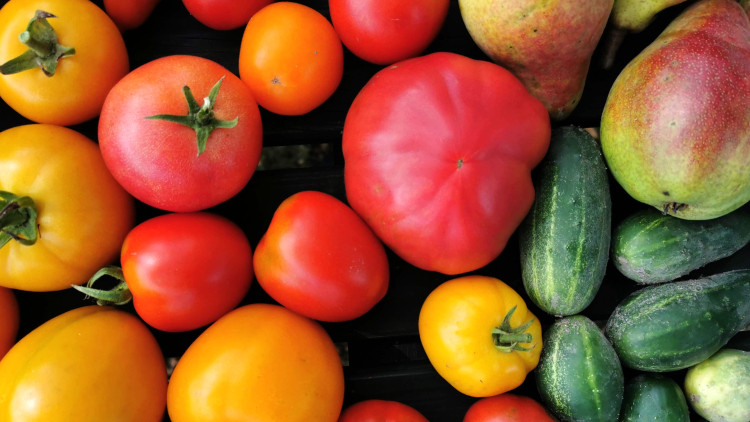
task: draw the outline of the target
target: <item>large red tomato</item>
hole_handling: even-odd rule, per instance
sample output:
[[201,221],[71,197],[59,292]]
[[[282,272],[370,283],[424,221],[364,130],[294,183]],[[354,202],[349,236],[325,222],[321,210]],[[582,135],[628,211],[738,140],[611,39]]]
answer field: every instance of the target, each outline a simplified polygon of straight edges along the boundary
[[510,72],[495,64],[450,53],[434,53],[400,62],[377,73],[357,95],[346,117],[343,134],[346,194],[351,207],[359,213],[386,245],[408,262],[420,268],[450,274],[462,273],[482,267],[497,257],[532,205],[534,192],[530,171],[541,161],[549,145],[551,128],[547,111]]
[[396,401],[380,400],[373,399],[359,402],[350,406],[343,411],[338,422],[430,422],[422,414],[415,409],[405,404]]
[[106,98],[99,122],[99,143],[105,163],[117,181],[136,198],[151,206],[170,211],[199,211],[221,203],[238,193],[247,183],[257,167],[262,147],[262,129],[259,109],[250,91],[240,79],[222,66],[210,60],[194,56],[179,55],[163,57],[147,63],[132,71],[117,83]]
[[271,0],[183,0],[184,5],[191,15],[203,24],[213,29],[220,30],[228,30],[242,27],[247,24],[251,17],[259,10],[273,1]]
[[324,321],[345,321],[359,317],[368,311],[383,298],[388,288],[389,272],[387,257],[383,246],[370,229],[353,210],[333,196],[321,192],[305,191],[291,196],[281,203],[275,213],[267,231],[257,246],[254,256],[254,265],[258,282],[269,295],[287,308],[311,318]]
[[377,64],[389,64],[418,55],[434,40],[443,25],[449,9],[450,0],[329,0],[329,7],[332,23],[342,42],[355,55],[369,62]]
[[556,422],[557,420],[548,413],[543,406],[533,399],[528,397],[507,393],[485,398],[474,403],[469,409],[464,417],[463,422]]

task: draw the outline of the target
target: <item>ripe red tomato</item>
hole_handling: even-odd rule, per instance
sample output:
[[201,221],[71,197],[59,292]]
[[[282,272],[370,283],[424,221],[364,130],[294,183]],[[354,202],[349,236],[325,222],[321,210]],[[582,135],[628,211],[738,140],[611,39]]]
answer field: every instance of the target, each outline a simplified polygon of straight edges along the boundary
[[369,62],[377,64],[389,64],[419,55],[435,38],[441,29],[449,10],[449,0],[329,0],[329,7],[332,23],[342,42],[355,55]]
[[0,287],[0,360],[15,342],[19,326],[19,313],[18,304],[11,289]]
[[133,29],[142,25],[149,17],[160,0],[130,0],[126,1],[118,0],[103,0],[103,5],[105,10],[110,17],[121,31]]
[[313,191],[304,191],[293,195],[281,203],[274,215],[268,229],[257,246],[254,257],[254,265],[258,282],[269,295],[285,307],[308,317],[323,321],[345,321],[359,317],[368,311],[383,298],[388,288],[389,272],[387,257],[383,246],[370,229],[353,210],[331,195]]
[[464,416],[463,422],[556,422],[557,420],[548,413],[543,406],[536,401],[528,397],[507,393],[481,399],[473,404]]
[[422,414],[415,409],[405,404],[396,401],[378,400],[366,400],[354,404],[345,409],[337,422],[430,422]]
[[530,172],[544,156],[549,145],[551,128],[547,111],[510,72],[493,63],[475,60],[453,53],[435,53],[406,60],[378,72],[357,95],[346,116],[342,144],[345,161],[345,183],[348,202],[365,220],[385,244],[406,261],[420,268],[450,274],[459,274],[480,268],[497,257],[532,205],[534,193]]
[[247,25],[241,42],[239,60],[239,73],[242,80],[249,86],[259,105],[272,112],[283,115],[300,115],[308,113],[322,104],[335,92],[343,76],[343,47],[331,23],[316,10],[298,3],[288,2],[277,2],[264,7],[251,18]]
[[[99,122],[99,142],[105,163],[117,181],[136,198],[151,206],[170,211],[199,211],[221,203],[238,193],[247,183],[257,167],[262,147],[262,129],[259,110],[250,91],[241,80],[219,64],[196,56],[179,55],[163,57],[147,63],[132,71],[117,83],[106,98]],[[175,122],[175,120],[190,120],[187,116],[190,111],[198,128],[192,128]],[[186,100],[185,85],[190,89],[192,101]],[[204,98],[200,102],[194,98]]]
[[184,5],[191,15],[203,24],[213,29],[220,30],[229,30],[239,28],[247,24],[251,17],[259,10],[273,1],[271,0],[183,0]]

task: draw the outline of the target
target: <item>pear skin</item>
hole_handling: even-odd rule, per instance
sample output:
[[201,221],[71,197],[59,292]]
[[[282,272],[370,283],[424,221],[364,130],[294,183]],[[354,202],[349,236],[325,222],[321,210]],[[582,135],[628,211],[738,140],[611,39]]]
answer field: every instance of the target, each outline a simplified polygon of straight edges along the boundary
[[613,4],[613,0],[459,0],[459,6],[463,21],[472,39],[491,60],[511,71],[522,81],[530,92],[545,105],[553,120],[563,120],[574,110],[581,98],[592,55],[607,23]]
[[696,220],[716,218],[737,209],[750,200],[750,76],[750,20],[740,4],[733,0],[701,0],[686,9],[647,47],[626,66],[613,84],[604,107],[600,128],[603,153],[614,178],[633,198],[679,218]]

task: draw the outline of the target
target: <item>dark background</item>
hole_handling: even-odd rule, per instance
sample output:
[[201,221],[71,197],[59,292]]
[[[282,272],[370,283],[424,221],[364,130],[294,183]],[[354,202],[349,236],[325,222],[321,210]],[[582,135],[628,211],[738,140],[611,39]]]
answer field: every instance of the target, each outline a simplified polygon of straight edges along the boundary
[[[417,332],[417,317],[423,300],[438,284],[453,277],[416,269],[389,252],[391,276],[389,292],[384,299],[363,317],[350,322],[322,324],[342,350],[346,380],[345,405],[371,398],[401,401],[417,409],[433,422],[459,422],[468,408],[476,400],[458,393],[434,371],[424,353]],[[374,73],[383,67],[364,62],[345,50],[344,76],[339,88],[327,102],[307,115],[295,117],[281,116],[261,110],[264,130],[264,152],[260,168],[243,191],[228,202],[208,210],[228,217],[243,228],[254,248],[267,227],[278,204],[291,194],[303,190],[320,190],[345,201],[341,136],[347,110],[358,91]],[[123,33],[133,68],[164,55],[190,54],[212,59],[238,75],[239,48],[243,30],[217,31],[206,27],[191,17],[179,0],[162,0],[143,27]],[[597,128],[609,88],[623,67],[657,36],[660,31],[692,1],[663,11],[645,32],[627,36],[612,68],[604,71],[598,64],[600,49],[595,52],[581,103],[567,120],[553,124]],[[44,293],[16,292],[21,308],[21,336],[63,311],[92,303],[73,290]],[[472,41],[461,20],[457,0],[452,0],[448,17],[439,35],[426,52],[449,51],[484,60],[488,59]],[[617,303],[636,288],[635,283],[625,278],[610,264],[603,284],[593,303],[582,314],[603,324]],[[514,235],[499,259],[473,273],[500,278],[526,297],[521,280],[517,239]],[[167,358],[178,358],[201,330],[176,334],[153,331]],[[613,227],[627,215],[645,206],[634,201],[611,178],[610,183],[613,205]],[[749,265],[750,248],[746,248],[735,255],[697,271],[693,276]],[[29,122],[0,102],[0,130]],[[255,283],[243,303],[273,302]],[[72,127],[96,141],[97,120]],[[538,398],[532,375],[514,392]],[[750,350],[750,337],[745,331],[734,338],[729,346]],[[139,203],[137,211],[139,221],[164,213]],[[327,0],[299,1],[314,8],[329,18]],[[554,320],[529,303],[529,307],[547,327]],[[684,370],[668,374],[681,383]],[[131,304],[123,308],[134,313]],[[626,369],[626,377],[635,373]]]

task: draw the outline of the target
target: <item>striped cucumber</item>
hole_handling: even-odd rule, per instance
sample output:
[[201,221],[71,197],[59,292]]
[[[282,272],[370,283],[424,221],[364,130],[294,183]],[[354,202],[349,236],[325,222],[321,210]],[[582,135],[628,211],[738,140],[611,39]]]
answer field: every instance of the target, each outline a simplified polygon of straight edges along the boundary
[[611,203],[607,172],[599,144],[589,133],[579,128],[564,127],[555,129],[547,155],[534,172],[536,198],[532,208],[519,229],[520,251],[523,284],[531,300],[546,313],[557,316],[572,315],[580,312],[592,302],[602,282],[608,261],[611,235]]
[[536,372],[536,384],[542,400],[562,421],[610,422],[617,421],[624,393],[624,378],[622,368],[614,349],[595,323],[583,315],[575,315],[556,320],[544,335],[545,343]]
[[734,270],[704,278],[649,286],[635,292],[623,300],[615,309],[608,319],[605,330],[623,364],[631,368],[653,372],[673,371],[694,365],[709,357],[723,346],[737,333],[750,324],[750,270]]
[[685,395],[679,385],[673,379],[656,374],[641,374],[636,376],[626,384],[621,414],[618,422],[690,422],[690,413]]
[[612,242],[612,258],[615,266],[625,276],[641,284],[650,284],[674,280],[691,272],[707,264],[733,254],[750,242],[750,212],[740,209],[724,216],[710,220],[686,220],[663,214],[654,209],[648,209],[636,213],[623,220],[614,230]]

